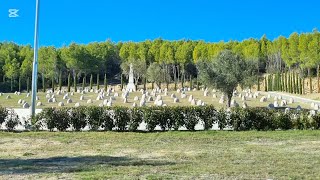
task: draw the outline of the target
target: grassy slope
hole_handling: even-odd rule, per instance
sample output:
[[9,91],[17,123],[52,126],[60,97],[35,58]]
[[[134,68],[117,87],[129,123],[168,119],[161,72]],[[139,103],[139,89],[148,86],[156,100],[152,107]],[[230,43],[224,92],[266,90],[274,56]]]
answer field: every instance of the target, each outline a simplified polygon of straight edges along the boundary
[[237,132],[203,131],[201,132],[176,132],[154,133],[132,133],[98,132],[59,133],[41,132],[19,133],[0,133],[0,179],[5,178],[23,179],[28,178],[36,179],[59,178],[78,178],[91,179],[95,178],[130,179],[144,178],[151,179],[159,178],[188,179],[250,179],[255,178],[264,179],[268,178],[277,179],[300,179],[304,178],[311,179],[320,178],[320,131],[309,131]]

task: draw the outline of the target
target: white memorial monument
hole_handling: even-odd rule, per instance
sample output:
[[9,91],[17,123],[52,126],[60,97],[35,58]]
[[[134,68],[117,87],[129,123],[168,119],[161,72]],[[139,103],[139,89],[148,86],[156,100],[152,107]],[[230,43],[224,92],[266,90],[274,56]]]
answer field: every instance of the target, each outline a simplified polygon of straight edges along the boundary
[[133,72],[132,64],[130,64],[129,79],[129,80],[126,90],[127,88],[127,91],[133,92],[131,91],[136,91],[136,88],[134,83]]

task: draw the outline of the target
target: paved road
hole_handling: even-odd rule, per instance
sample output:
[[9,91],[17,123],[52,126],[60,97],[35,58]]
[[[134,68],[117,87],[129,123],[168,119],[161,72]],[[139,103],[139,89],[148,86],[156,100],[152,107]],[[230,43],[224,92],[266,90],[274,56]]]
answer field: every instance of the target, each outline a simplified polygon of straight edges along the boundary
[[291,98],[293,98],[295,102],[309,103],[313,103],[312,102],[320,105],[320,101],[304,98],[292,95],[285,94],[280,92],[260,92],[260,94],[262,94],[266,96],[266,95],[270,94],[272,97],[279,96],[279,95],[283,97],[281,98],[287,99],[287,100]]

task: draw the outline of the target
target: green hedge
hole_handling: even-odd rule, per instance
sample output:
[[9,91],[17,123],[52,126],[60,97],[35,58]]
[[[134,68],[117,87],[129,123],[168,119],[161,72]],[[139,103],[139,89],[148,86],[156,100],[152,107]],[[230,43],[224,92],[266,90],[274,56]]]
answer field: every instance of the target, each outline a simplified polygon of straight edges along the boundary
[[[211,105],[200,107],[193,106],[177,107],[140,107],[136,108],[118,107],[98,107],[94,106],[65,108],[46,108],[33,119],[33,127],[36,129],[47,128],[51,131],[57,130],[60,131],[65,131],[69,128],[75,131],[80,131],[87,127],[92,131],[109,131],[113,130],[122,131],[136,131],[141,123],[144,122],[148,131],[154,131],[157,125],[164,131],[175,130],[184,127],[188,130],[195,131],[195,126],[199,123],[203,124],[204,130],[210,130],[214,124],[218,123],[218,128],[222,130],[227,128],[232,130],[239,131],[257,130],[259,131],[278,130],[301,129],[320,129],[320,114],[311,116],[308,111],[300,111],[292,110],[288,113],[284,113],[283,109],[273,110],[265,108],[236,108],[229,110],[222,109],[218,110]],[[16,122],[16,115],[9,114],[6,108],[0,108],[0,124],[8,122]],[[9,127],[12,131],[14,124]]]

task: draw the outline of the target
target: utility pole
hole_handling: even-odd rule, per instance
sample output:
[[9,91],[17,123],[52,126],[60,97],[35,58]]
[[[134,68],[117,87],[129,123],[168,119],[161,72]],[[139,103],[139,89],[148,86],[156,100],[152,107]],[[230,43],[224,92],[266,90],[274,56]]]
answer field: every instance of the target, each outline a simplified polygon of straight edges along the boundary
[[36,0],[36,7],[35,20],[35,24],[34,41],[34,53],[33,66],[32,79],[32,83],[31,108],[31,117],[33,118],[35,115],[36,102],[37,90],[37,82],[38,64],[38,31],[39,13],[39,1],[41,0]]

